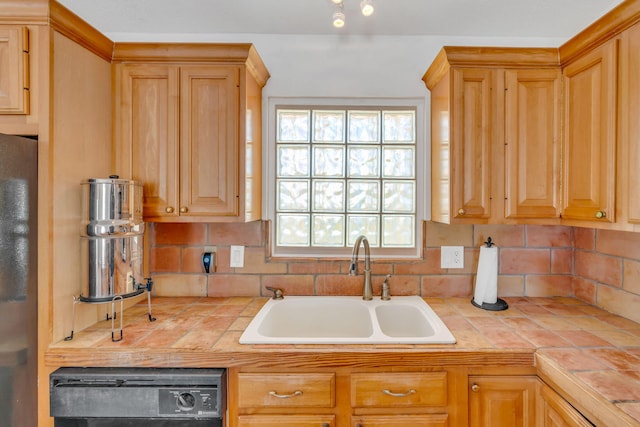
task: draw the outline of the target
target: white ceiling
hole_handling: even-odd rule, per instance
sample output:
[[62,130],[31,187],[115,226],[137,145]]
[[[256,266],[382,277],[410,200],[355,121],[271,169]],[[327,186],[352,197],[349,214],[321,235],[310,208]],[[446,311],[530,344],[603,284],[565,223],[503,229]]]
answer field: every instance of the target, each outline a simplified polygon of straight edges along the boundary
[[140,34],[154,35],[163,34],[251,34],[388,35],[418,35],[500,37],[532,37],[568,39],[618,4],[621,0],[373,0],[375,11],[371,17],[365,18],[359,12],[359,0],[344,0],[346,19],[345,28],[339,30],[332,27],[331,18],[334,8],[330,0],[57,0],[63,4],[113,40],[122,41]]

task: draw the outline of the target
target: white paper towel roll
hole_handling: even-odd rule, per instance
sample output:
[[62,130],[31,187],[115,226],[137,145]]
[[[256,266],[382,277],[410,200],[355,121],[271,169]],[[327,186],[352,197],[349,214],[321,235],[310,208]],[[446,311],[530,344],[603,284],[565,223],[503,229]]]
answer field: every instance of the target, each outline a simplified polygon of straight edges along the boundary
[[498,262],[497,247],[493,246],[492,247],[482,246],[480,249],[480,254],[474,294],[474,302],[479,305],[486,303],[495,304],[497,301],[497,284]]

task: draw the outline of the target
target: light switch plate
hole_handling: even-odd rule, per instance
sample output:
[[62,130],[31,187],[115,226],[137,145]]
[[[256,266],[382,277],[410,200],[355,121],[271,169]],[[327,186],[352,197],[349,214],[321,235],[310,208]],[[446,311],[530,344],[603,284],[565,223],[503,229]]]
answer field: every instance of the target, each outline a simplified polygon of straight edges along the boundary
[[238,246],[232,245],[230,249],[230,267],[242,268],[244,265],[244,246]]
[[441,268],[464,268],[464,246],[441,246]]

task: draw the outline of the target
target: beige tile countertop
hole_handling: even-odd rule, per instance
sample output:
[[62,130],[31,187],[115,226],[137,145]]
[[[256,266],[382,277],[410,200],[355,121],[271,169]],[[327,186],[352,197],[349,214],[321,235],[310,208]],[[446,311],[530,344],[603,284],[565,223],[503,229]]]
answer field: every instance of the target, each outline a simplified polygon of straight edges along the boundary
[[447,325],[458,341],[452,345],[240,345],[238,340],[244,329],[267,300],[263,298],[234,297],[228,298],[180,298],[152,298],[152,311],[156,321],[148,322],[146,300],[125,311],[123,341],[111,342],[111,321],[103,321],[75,334],[72,341],[61,341],[51,346],[44,357],[49,367],[70,366],[191,366],[195,367],[272,366],[307,367],[338,366],[365,366],[369,363],[446,365],[536,366],[538,375],[583,412],[588,417],[604,411],[613,417],[620,416],[627,424],[637,419],[640,426],[640,324],[571,298],[506,298],[510,309],[499,312],[489,312],[472,306],[467,298],[425,299]]

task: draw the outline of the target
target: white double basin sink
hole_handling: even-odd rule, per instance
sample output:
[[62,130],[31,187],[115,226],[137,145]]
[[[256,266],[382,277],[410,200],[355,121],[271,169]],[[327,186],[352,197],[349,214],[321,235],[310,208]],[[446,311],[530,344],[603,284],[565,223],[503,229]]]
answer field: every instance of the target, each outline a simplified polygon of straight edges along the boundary
[[454,344],[456,340],[443,322],[426,302],[418,296],[396,296],[386,301],[377,298],[367,301],[355,296],[286,296],[280,300],[270,299],[249,324],[240,339],[240,344]]

